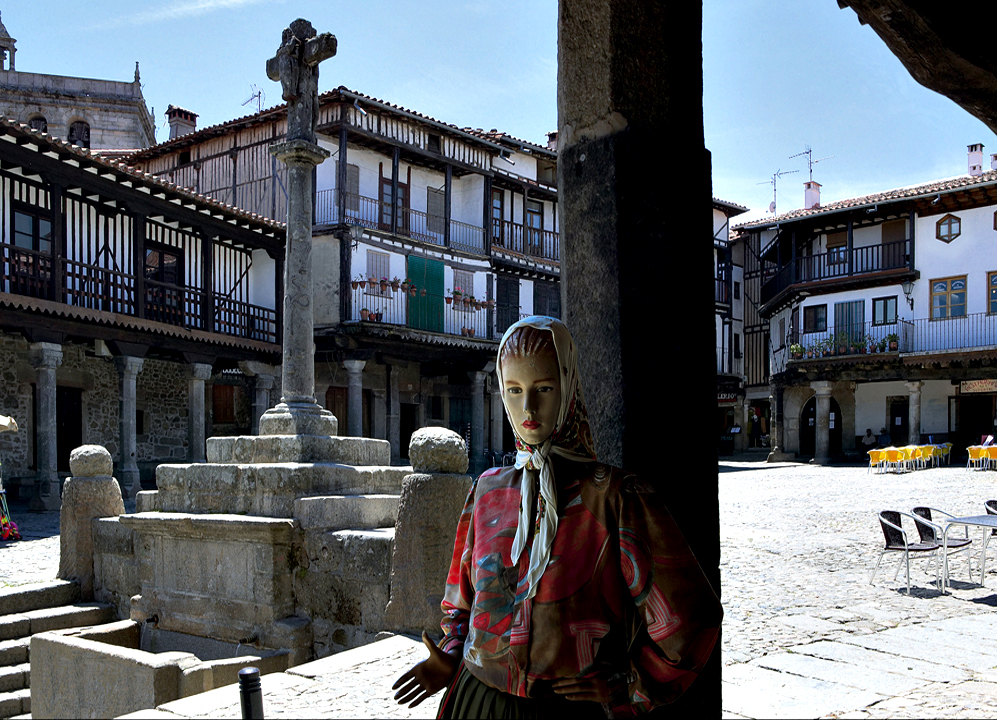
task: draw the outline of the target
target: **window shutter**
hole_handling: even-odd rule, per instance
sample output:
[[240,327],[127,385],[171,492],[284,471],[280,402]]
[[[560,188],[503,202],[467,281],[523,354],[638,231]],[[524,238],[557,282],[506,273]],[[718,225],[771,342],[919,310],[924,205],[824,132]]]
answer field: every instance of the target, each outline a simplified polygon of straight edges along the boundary
[[427,188],[427,203],[428,229],[430,233],[443,234],[444,230],[445,202],[445,191],[432,188]]

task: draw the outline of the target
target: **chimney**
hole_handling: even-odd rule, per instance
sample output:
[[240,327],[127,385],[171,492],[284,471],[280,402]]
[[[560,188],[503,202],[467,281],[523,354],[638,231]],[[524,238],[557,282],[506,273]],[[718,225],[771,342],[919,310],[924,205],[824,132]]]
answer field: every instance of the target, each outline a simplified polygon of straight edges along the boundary
[[970,176],[980,176],[982,173],[983,143],[977,143],[968,146],[968,167]]
[[195,131],[197,114],[177,106],[169,105],[166,114],[170,127],[169,140]]
[[997,170],[997,154],[991,154],[991,170]]
[[547,148],[552,151],[557,152],[557,139],[558,135],[557,130],[553,132],[547,133],[548,142],[547,143]]
[[804,183],[805,191],[805,209],[820,208],[820,184],[814,181],[808,181]]

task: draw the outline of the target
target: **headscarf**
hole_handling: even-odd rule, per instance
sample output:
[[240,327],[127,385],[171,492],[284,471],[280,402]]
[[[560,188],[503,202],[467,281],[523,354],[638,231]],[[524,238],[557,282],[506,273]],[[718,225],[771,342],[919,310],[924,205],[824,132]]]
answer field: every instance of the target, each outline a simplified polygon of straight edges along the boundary
[[[505,409],[516,436],[517,457],[514,467],[523,470],[519,519],[511,550],[511,561],[517,562],[525,546],[531,522],[535,525],[535,535],[527,577],[528,586],[527,599],[535,594],[538,582],[546,567],[557,528],[557,496],[550,455],[554,453],[571,460],[585,462],[597,459],[580,385],[577,364],[577,349],[566,326],[558,319],[542,316],[530,316],[508,327],[499,345],[496,369],[504,407],[506,402],[502,374],[502,350],[513,332],[525,326],[551,332],[559,368],[561,403],[557,421],[552,435],[539,446],[531,446],[521,438],[506,405]],[[538,498],[535,491],[538,476],[540,493]]]

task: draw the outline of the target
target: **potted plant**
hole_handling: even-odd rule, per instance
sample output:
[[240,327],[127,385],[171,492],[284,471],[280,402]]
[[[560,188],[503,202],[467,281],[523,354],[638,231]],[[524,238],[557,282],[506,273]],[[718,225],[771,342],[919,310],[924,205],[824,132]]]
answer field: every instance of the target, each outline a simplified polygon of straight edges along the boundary
[[461,288],[459,287],[455,287],[452,294],[456,302],[459,302],[461,298],[462,294]]
[[886,338],[883,338],[878,341],[877,346],[877,350],[881,353],[886,351],[887,347],[887,342]]
[[798,343],[793,343],[790,347],[790,352],[793,359],[799,359],[803,357],[804,349],[802,345]]
[[362,281],[359,275],[358,278],[351,280],[351,286],[353,290],[355,290],[360,286]]
[[386,292],[389,285],[389,280],[385,277],[380,278],[380,288],[382,292]]
[[427,295],[427,291],[426,288],[421,288],[420,291],[420,295],[421,297],[425,297]]
[[470,326],[467,330],[468,334],[468,337],[473,338],[475,334],[474,328]]
[[843,331],[836,334],[836,345],[838,355],[843,355],[847,354],[849,343],[848,334]]
[[819,352],[815,346],[817,344],[812,344],[807,346],[806,351],[806,355],[808,359],[814,358],[815,352]]
[[445,297],[445,301],[447,305],[450,305],[453,301],[453,297],[450,295],[446,295]]
[[868,346],[868,350],[869,354],[877,353],[877,344],[875,339],[870,335],[866,335],[866,342]]
[[410,283],[408,290],[411,297],[415,297],[417,292],[417,287],[414,283]]
[[820,355],[823,357],[827,357],[831,355],[832,351],[832,339],[828,337],[819,342],[820,350]]
[[895,333],[891,333],[886,336],[887,345],[890,351],[894,351],[898,350],[899,344],[899,336]]
[[865,337],[857,337],[851,340],[851,347],[853,354],[864,354],[866,345],[865,344]]
[[390,282],[393,291],[398,291],[401,283],[400,279],[396,275]]
[[369,285],[371,290],[372,290],[377,286],[378,282],[377,278],[373,276],[369,276],[367,281]]
[[370,312],[368,308],[365,307],[360,310],[360,316],[362,321],[368,321],[369,319]]

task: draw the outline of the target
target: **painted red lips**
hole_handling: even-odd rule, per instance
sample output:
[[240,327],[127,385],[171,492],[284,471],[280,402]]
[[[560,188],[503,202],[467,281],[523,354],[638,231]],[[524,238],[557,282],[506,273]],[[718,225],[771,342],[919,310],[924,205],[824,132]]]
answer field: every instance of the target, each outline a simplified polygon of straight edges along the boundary
[[523,427],[530,430],[540,427],[540,423],[535,421],[527,420],[522,423]]

